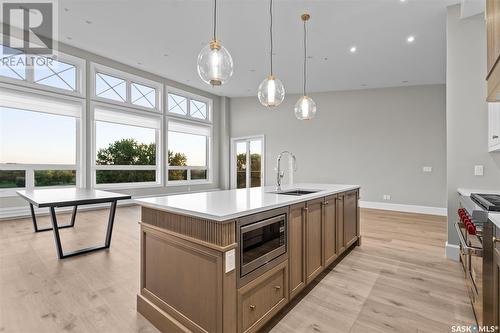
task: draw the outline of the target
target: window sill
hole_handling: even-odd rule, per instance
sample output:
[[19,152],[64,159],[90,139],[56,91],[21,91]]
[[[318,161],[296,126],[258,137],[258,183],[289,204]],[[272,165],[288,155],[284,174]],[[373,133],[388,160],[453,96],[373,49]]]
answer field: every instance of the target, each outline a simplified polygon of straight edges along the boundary
[[204,185],[209,185],[213,184],[213,181],[208,180],[205,180],[201,181],[167,181],[166,187],[174,187],[185,186]]
[[104,190],[121,190],[134,189],[155,188],[162,187],[162,183],[148,182],[142,182],[140,183],[130,183],[108,184],[95,184],[94,187],[95,189]]

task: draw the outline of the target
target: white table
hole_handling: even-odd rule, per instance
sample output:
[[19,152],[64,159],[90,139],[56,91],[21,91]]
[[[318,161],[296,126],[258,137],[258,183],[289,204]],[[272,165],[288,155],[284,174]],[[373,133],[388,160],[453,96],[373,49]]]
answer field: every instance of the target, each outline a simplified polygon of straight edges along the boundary
[[[117,200],[131,199],[131,196],[122,194],[104,191],[75,188],[69,188],[67,189],[48,189],[26,190],[17,191],[17,194],[26,199],[29,203],[35,232],[41,232],[53,230],[59,259],[63,259],[69,257],[108,248],[110,247],[112,232],[116,210]],[[97,204],[100,203],[111,203],[110,211],[105,241],[104,245],[86,248],[70,252],[64,253],[62,247],[59,233],[59,229],[73,227],[76,219],[77,207],[82,205]],[[34,210],[34,206],[40,208],[49,207],[52,223],[52,227],[42,228],[38,227]],[[66,225],[58,225],[55,210],[56,207],[73,207],[71,222]]]

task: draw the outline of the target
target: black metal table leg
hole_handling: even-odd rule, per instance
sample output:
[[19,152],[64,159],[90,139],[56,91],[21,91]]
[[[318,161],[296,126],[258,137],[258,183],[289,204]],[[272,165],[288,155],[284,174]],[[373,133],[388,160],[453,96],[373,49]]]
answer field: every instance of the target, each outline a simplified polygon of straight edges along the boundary
[[65,258],[64,257],[64,256],[60,239],[59,230],[57,223],[57,218],[55,213],[55,209],[54,207],[50,207],[50,211],[54,234],[57,251],[59,259]]
[[115,215],[116,211],[117,201],[113,201],[111,204],[105,241],[105,245],[90,247],[64,253],[62,247],[59,233],[59,229],[64,227],[68,227],[73,226],[76,216],[77,210],[77,206],[74,207],[73,212],[71,223],[70,225],[64,226],[59,227],[57,223],[57,219],[54,207],[50,207],[53,228],[48,230],[54,230],[54,234],[57,251],[59,259],[62,259],[95,251],[109,248],[111,243],[112,232],[113,228]]
[[30,207],[31,214],[32,218],[33,226],[34,226],[34,230],[35,232],[39,232],[38,228],[35,214],[34,209],[34,207],[32,203],[29,203]]
[[115,215],[116,211],[117,201],[113,201],[111,204],[109,216],[108,221],[107,231],[106,235],[105,246],[107,248],[109,248],[111,241],[112,234],[114,222]]
[[[49,231],[53,229],[52,227],[38,228],[36,217],[34,210],[34,207],[32,203],[30,203],[30,208],[34,229],[35,232],[40,232]],[[70,224],[58,226],[59,229],[74,227],[77,210],[77,206],[75,205],[73,209],[73,211]]]

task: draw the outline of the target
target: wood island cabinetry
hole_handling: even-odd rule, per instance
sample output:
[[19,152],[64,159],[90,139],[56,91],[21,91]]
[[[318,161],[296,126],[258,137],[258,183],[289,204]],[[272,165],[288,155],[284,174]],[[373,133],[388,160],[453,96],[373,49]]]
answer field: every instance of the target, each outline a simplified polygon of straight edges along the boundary
[[[255,333],[283,308],[326,268],[337,262],[343,252],[351,248],[359,238],[358,188],[353,186],[342,192],[325,195],[285,206],[221,221],[202,218],[143,206],[141,222],[141,288],[137,298],[137,310],[163,332],[232,333]],[[286,253],[275,260],[269,261],[269,268],[250,278],[241,272],[243,256],[239,246],[248,241],[237,229],[249,228],[241,226],[238,221],[253,217],[257,220],[265,216],[265,220],[252,224],[249,230],[254,230],[254,224],[269,225],[265,222],[275,220],[284,212],[286,223],[279,228],[285,238]],[[279,216],[273,216],[274,211],[279,212]],[[257,236],[252,233],[250,240]]]

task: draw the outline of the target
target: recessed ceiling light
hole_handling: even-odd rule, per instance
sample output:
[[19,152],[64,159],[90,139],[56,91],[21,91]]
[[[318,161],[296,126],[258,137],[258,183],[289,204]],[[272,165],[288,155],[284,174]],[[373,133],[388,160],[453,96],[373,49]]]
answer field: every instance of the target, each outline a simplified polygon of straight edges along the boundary
[[64,8],[64,11],[68,12],[69,10],[69,8]]
[[85,23],[90,24],[92,24],[92,21],[88,20],[86,20]]
[[415,37],[413,36],[408,36],[407,39],[408,44],[409,43],[413,43],[415,41]]
[[356,46],[352,46],[350,49],[350,50],[351,53],[355,53],[357,51],[357,47]]
[[166,53],[162,55],[165,57],[168,57],[170,55]]
[[403,2],[407,2],[407,0],[400,0],[400,2],[405,3]]
[[324,60],[327,61],[329,59],[326,57],[324,57]]

